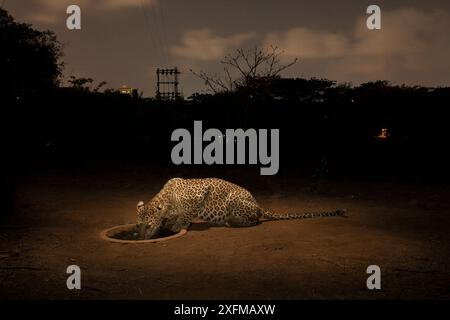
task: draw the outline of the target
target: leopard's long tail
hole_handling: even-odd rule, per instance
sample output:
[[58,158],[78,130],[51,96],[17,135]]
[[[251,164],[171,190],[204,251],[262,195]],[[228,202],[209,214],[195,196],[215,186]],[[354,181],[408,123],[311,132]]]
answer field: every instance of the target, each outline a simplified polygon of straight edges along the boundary
[[347,209],[339,209],[332,211],[314,212],[296,213],[280,214],[265,210],[263,213],[262,218],[270,220],[279,220],[302,219],[316,218],[325,217],[329,217],[334,216],[347,217]]

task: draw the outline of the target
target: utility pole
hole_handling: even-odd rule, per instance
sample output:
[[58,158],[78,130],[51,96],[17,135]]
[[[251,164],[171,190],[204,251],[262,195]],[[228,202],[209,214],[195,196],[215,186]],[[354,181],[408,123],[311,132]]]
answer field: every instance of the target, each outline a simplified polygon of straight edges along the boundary
[[179,72],[177,67],[170,69],[162,69],[158,68],[156,72],[157,78],[157,90],[156,95],[157,99],[166,100],[176,100],[180,98],[179,87],[179,76],[180,72]]

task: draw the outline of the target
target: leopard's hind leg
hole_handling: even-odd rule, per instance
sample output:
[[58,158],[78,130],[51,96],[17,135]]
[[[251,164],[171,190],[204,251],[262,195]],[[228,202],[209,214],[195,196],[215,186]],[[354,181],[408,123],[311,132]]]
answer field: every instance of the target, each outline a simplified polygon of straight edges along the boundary
[[261,211],[259,207],[255,202],[251,201],[244,200],[236,198],[237,199],[231,199],[228,204],[228,213],[226,218],[225,225],[231,227],[248,227],[257,225],[259,223],[259,219],[261,215]]

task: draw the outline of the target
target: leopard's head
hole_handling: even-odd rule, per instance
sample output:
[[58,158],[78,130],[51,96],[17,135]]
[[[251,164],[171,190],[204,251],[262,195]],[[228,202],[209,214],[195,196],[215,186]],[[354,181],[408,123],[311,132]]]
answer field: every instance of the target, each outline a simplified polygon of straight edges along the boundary
[[145,204],[141,200],[137,205],[137,226],[141,239],[148,239],[157,234],[161,226],[164,219],[165,213],[167,211],[167,207],[163,201],[157,198],[153,198],[149,203]]

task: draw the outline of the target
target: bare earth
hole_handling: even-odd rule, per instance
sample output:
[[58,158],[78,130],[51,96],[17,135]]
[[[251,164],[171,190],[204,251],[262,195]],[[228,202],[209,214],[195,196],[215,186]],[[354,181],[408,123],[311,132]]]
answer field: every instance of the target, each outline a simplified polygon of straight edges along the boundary
[[[349,210],[349,219],[334,217],[319,219],[265,222],[255,227],[241,228],[210,227],[203,223],[194,224],[185,236],[162,243],[138,244],[120,244],[100,240],[99,232],[111,226],[135,222],[135,205],[140,200],[147,200],[175,173],[162,170],[157,175],[141,169],[119,172],[85,172],[77,174],[58,173],[35,175],[23,180],[17,188],[17,216],[6,225],[0,226],[0,299],[7,299],[250,299],[450,299],[450,192],[448,188],[405,184],[324,182],[312,185],[307,181],[262,177],[254,178],[238,175],[239,179],[227,178],[251,190],[261,205],[275,211],[284,212],[345,208]],[[82,268],[82,290],[69,291],[66,286],[66,267],[74,263]],[[366,287],[366,267],[377,264],[382,270],[382,290],[369,291]]]

